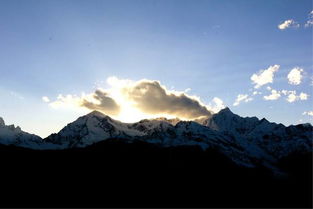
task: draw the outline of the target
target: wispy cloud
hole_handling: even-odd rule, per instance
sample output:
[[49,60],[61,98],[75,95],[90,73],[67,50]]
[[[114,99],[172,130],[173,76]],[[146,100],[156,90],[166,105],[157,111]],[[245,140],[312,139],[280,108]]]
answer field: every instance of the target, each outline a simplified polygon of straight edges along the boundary
[[236,99],[234,103],[233,102],[233,106],[237,106],[242,102],[248,102],[253,100],[253,99],[251,96],[250,98],[248,94],[239,94]]
[[250,79],[252,80],[253,84],[255,84],[254,88],[259,88],[264,85],[269,83],[273,83],[274,73],[278,71],[280,67],[280,65],[273,65],[268,68],[269,69],[261,70],[257,73],[253,74]]
[[304,70],[298,67],[296,67],[292,69],[287,76],[289,84],[295,85],[299,85],[300,84],[303,77],[302,73],[303,71]]
[[305,23],[305,27],[309,27],[313,25],[313,10],[309,13],[307,22]]
[[301,25],[292,19],[288,19],[290,20],[286,20],[282,23],[278,25],[278,27],[280,30],[284,30],[288,28],[299,28],[300,26]]

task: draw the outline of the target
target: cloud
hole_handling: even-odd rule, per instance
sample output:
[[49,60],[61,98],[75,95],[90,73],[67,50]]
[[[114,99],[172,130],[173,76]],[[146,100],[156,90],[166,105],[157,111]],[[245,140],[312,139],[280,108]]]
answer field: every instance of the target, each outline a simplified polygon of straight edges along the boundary
[[297,100],[297,96],[294,94],[289,94],[287,98],[287,101],[291,103],[296,101]]
[[294,91],[282,90],[281,93],[285,95],[292,94],[296,94],[296,91]]
[[307,100],[308,98],[308,94],[301,92],[299,96],[299,99],[302,100]]
[[164,117],[170,118],[173,117],[178,117],[182,119],[195,119],[204,116],[210,116],[213,112],[217,112],[226,106],[220,98],[216,97],[207,105],[201,102],[199,97],[188,95],[186,91],[181,91],[169,90],[158,81],[145,79],[137,81],[123,79],[119,79],[115,77],[109,77],[106,81],[109,86],[108,88],[104,89],[99,88],[92,93],[88,94],[82,93],[81,96],[71,95],[59,95],[55,101],[50,102],[50,106],[56,109],[61,108],[68,108],[79,111],[82,110],[97,110],[109,115],[116,119],[126,122],[134,122],[145,118]]
[[197,118],[201,116],[208,116],[212,114],[205,105],[201,103],[198,98],[189,96],[182,92],[169,91],[165,87],[161,85],[159,81],[141,80],[132,85],[125,86],[122,91],[124,95],[126,95],[129,100],[133,101],[135,106],[142,111],[149,114],[166,114],[189,119]]
[[263,92],[253,91],[253,95],[254,95],[263,94],[261,93]]
[[313,111],[305,111],[305,113],[304,111],[302,115],[304,115],[313,116]]
[[250,78],[255,85],[254,88],[259,88],[264,85],[269,83],[273,83],[274,73],[278,71],[280,67],[280,65],[274,65],[265,70],[261,70],[257,73],[252,75],[251,78]]
[[191,91],[191,88],[188,88],[184,90],[185,93],[189,93],[187,92]]
[[307,100],[309,96],[308,94],[301,92],[298,96],[297,93],[295,90],[291,91],[285,90],[278,91],[278,90],[271,89],[271,94],[263,97],[266,100],[276,100],[280,98],[283,95],[287,96],[286,99],[288,102],[292,103],[299,100]]
[[253,100],[254,99],[248,96],[250,95],[246,94],[239,94],[236,99],[234,103],[233,102],[233,106],[237,106],[242,102],[248,102]]
[[266,100],[276,100],[281,97],[281,95],[279,91],[273,89],[272,91],[271,89],[271,94],[267,96],[262,97]]
[[43,96],[42,98],[42,102],[43,101],[47,103],[51,102],[50,101],[50,100],[47,96]]
[[309,27],[313,25],[313,10],[309,13],[307,22],[305,23],[305,27]]
[[56,101],[50,103],[50,106],[56,109],[63,108],[71,108],[76,109],[82,107],[80,108],[85,108],[91,110],[97,110],[102,112],[106,114],[115,115],[119,113],[120,108],[118,104],[114,101],[114,99],[109,96],[108,97],[108,93],[101,89],[97,89],[95,92],[90,94],[86,95],[84,93],[80,96],[72,95],[68,95],[64,96],[61,94],[58,96]]
[[302,92],[298,95],[296,95],[296,91],[289,91],[283,90],[282,93],[286,95],[288,95],[286,100],[290,103],[292,103],[299,100],[307,100],[309,96],[308,94]]
[[85,107],[91,110],[97,110],[103,112],[107,114],[113,115],[117,115],[118,114],[120,110],[120,106],[116,103],[114,99],[107,95],[109,94],[104,91],[105,90],[98,89],[92,94],[92,98],[93,96],[94,100],[88,100],[88,98],[83,98],[81,104],[79,104],[83,107]]
[[300,24],[299,24],[295,21],[291,19],[287,20],[282,23],[278,25],[278,27],[280,30],[284,30],[288,28],[299,28],[300,26]]
[[209,109],[215,113],[219,112],[220,110],[225,108],[227,106],[225,106],[223,101],[219,98],[218,97],[214,97],[212,101],[213,103],[212,105],[211,102],[208,106],[208,110]]
[[85,95],[83,93],[81,97],[79,97],[75,95],[67,94],[69,95],[64,96],[61,94],[59,94],[56,100],[48,104],[53,108],[55,109],[66,108],[75,108],[80,107],[81,100],[83,99],[80,99],[85,97]]
[[303,69],[299,68],[300,67],[296,67],[292,69],[287,76],[289,84],[295,85],[299,85],[301,82]]

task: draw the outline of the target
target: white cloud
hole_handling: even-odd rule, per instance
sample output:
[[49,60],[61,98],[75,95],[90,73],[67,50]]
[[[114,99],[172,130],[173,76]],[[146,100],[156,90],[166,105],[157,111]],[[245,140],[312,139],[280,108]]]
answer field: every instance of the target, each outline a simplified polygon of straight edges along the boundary
[[297,93],[294,89],[293,91],[283,90],[279,91],[274,89],[271,89],[271,94],[263,97],[266,100],[276,100],[280,98],[283,95],[287,96],[286,99],[288,102],[292,103],[299,100],[307,100],[309,96],[308,94],[301,92],[298,96]]
[[282,23],[278,25],[278,27],[280,30],[284,30],[288,28],[299,28],[300,26],[300,24],[299,24],[295,21],[291,19],[287,20]]
[[299,85],[301,82],[303,69],[299,68],[300,67],[296,67],[292,69],[287,76],[289,84],[295,85]]
[[264,99],[267,100],[276,100],[281,97],[281,95],[279,91],[273,89],[272,91],[271,89],[271,94],[267,96],[264,96]]
[[218,97],[214,97],[212,101],[213,103],[213,105],[210,103],[208,106],[209,109],[215,113],[219,112],[220,110],[225,108],[224,102],[219,98]]
[[292,103],[299,100],[307,100],[309,95],[305,93],[301,92],[300,95],[297,96],[296,93],[296,91],[289,91],[285,94],[288,95],[286,100],[291,103]]
[[307,100],[308,98],[308,94],[301,92],[299,96],[299,99],[302,100]]
[[307,22],[305,23],[305,27],[309,27],[313,25],[313,10],[309,13]]
[[261,93],[263,92],[253,91],[253,95],[254,95],[263,94]]
[[296,101],[297,100],[297,96],[294,94],[292,93],[288,95],[287,100],[287,101],[291,103]]
[[246,94],[239,94],[236,99],[234,103],[233,102],[233,106],[237,106],[242,102],[248,102],[253,100],[254,99],[248,96],[250,95]]
[[51,101],[50,100],[47,96],[43,96],[42,98],[42,102],[43,101],[47,103]]
[[64,96],[61,94],[59,94],[56,100],[48,104],[53,108],[55,109],[66,108],[75,108],[80,107],[81,102],[82,98],[86,98],[84,97],[87,95],[83,94],[79,97],[79,96],[69,94]]
[[304,111],[302,115],[304,115],[313,116],[313,111],[305,111],[305,113]]
[[273,83],[274,73],[278,71],[280,67],[280,65],[274,65],[265,70],[261,70],[257,73],[252,75],[251,78],[250,78],[255,85],[254,88],[258,88],[264,85],[269,83]]
[[191,91],[191,88],[188,88],[184,90],[185,93],[189,93],[187,92]]

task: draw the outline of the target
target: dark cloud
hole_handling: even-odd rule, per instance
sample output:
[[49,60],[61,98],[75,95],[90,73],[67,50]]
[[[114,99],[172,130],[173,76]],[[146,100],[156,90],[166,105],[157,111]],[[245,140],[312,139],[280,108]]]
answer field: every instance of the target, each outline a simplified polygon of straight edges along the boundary
[[146,113],[153,114],[168,114],[173,115],[179,117],[191,119],[192,118],[197,118],[201,116],[208,116],[212,114],[205,106],[201,105],[199,101],[184,94],[177,95],[169,92],[163,87],[162,87],[158,81],[145,81],[147,80],[136,83],[134,86],[127,88],[123,88],[124,94],[128,96],[129,99],[135,102],[137,107],[142,111]]
[[96,100],[97,100],[97,103],[92,102],[85,99],[82,100],[81,105],[82,106],[92,110],[97,110],[107,114],[117,115],[120,111],[120,107],[115,101],[115,100],[108,96],[109,95],[105,92],[100,90],[96,90],[92,97]]

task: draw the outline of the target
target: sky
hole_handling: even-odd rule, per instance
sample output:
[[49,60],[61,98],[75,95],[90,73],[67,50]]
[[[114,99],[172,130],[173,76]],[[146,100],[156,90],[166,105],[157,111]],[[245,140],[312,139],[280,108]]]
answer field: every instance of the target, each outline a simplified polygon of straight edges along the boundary
[[163,0],[30,0],[26,1],[14,0],[0,0],[0,115],[9,124],[19,125],[25,131],[45,137],[52,133],[57,132],[67,124],[92,110],[98,110],[125,122],[133,122],[145,118],[164,116],[191,119],[202,116],[207,116],[227,106],[235,113],[241,116],[255,116],[286,125],[313,122],[313,89],[312,34],[313,16],[311,0]]

